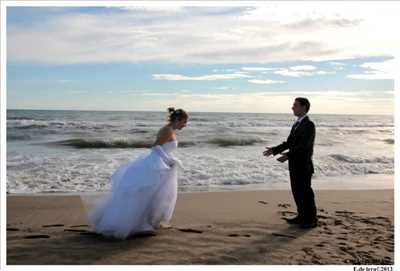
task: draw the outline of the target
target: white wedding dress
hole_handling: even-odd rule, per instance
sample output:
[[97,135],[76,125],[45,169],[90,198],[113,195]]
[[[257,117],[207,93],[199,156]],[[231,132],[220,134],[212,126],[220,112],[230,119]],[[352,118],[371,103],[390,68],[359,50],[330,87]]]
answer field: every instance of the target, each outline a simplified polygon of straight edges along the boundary
[[174,140],[161,145],[153,147],[150,153],[135,160],[130,161],[119,168],[114,172],[111,178],[112,186],[111,192],[97,203],[96,207],[91,211],[89,211],[89,221],[96,232],[106,236],[124,239],[133,234],[143,232],[153,231],[159,227],[161,223],[168,223],[172,216],[175,206],[177,195],[177,167],[181,165],[180,161],[172,156],[172,152],[177,149],[178,143]]

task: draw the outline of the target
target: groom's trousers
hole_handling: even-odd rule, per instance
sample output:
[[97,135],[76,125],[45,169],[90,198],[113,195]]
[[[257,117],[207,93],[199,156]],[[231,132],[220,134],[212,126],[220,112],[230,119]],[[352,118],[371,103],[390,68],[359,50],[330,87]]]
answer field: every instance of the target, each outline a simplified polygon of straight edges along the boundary
[[305,222],[310,222],[315,221],[317,212],[316,209],[315,201],[314,197],[314,193],[311,187],[311,183],[312,173],[308,172],[294,171],[290,171],[290,176],[291,188],[294,199],[297,206],[298,216]]

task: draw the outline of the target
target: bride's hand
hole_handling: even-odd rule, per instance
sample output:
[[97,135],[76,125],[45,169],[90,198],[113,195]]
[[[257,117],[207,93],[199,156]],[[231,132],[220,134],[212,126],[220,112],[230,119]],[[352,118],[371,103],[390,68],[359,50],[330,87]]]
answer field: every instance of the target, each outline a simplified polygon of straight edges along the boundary
[[182,163],[179,159],[175,158],[171,159],[173,160],[171,167],[175,167],[176,166],[184,170],[183,164]]

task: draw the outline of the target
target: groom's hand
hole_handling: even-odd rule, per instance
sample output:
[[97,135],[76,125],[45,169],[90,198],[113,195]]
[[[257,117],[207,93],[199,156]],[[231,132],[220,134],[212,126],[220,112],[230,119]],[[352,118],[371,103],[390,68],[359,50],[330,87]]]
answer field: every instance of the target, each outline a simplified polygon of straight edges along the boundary
[[266,147],[267,151],[266,149],[263,153],[263,155],[267,157],[273,154],[272,148]]
[[288,160],[288,158],[287,154],[283,154],[276,160],[283,163],[284,162]]

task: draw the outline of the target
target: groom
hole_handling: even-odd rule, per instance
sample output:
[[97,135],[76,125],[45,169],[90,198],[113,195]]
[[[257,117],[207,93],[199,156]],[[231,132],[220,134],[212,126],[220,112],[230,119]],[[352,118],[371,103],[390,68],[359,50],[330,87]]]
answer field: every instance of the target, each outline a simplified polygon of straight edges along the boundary
[[[315,134],[315,127],[313,122],[308,118],[307,113],[310,108],[310,104],[307,98],[296,98],[293,104],[292,108],[294,115],[298,118],[292,127],[291,131],[286,141],[279,145],[271,148],[267,147],[263,154],[267,157],[271,155],[282,154],[277,160],[281,162],[288,160],[291,186],[292,192],[297,208],[297,217],[285,220],[290,224],[299,224],[301,228],[313,228],[317,226],[316,208],[314,198],[314,194],[311,185],[311,180],[314,169],[312,159]],[[281,153],[288,149],[289,152]]]

